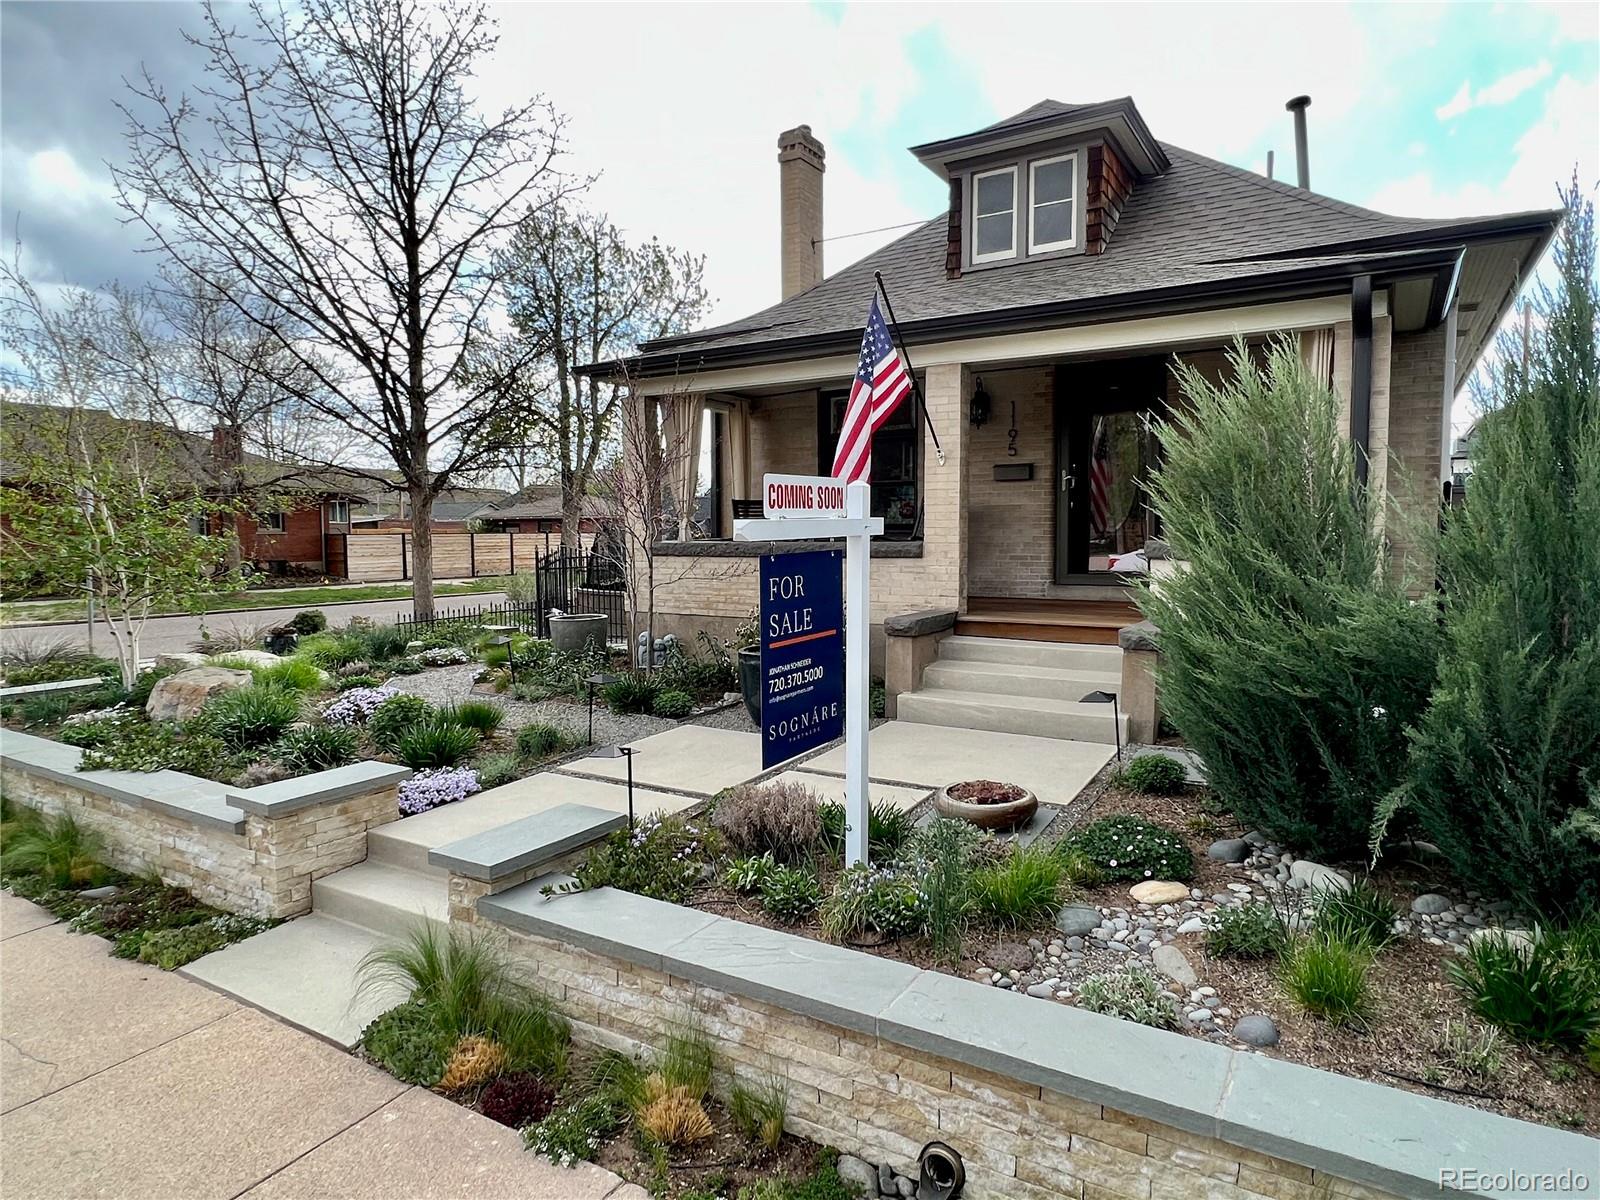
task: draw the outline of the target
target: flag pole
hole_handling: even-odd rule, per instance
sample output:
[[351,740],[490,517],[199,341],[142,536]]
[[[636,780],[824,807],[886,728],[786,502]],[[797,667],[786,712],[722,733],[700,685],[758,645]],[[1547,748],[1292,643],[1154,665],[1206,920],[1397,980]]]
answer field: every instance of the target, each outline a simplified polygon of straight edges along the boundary
[[921,389],[910,361],[909,355],[899,331],[892,304],[888,296],[881,271],[874,271],[874,277],[886,308],[889,321],[889,327],[899,351],[912,385],[915,400],[921,410],[940,465],[945,465],[946,457],[933,424]]

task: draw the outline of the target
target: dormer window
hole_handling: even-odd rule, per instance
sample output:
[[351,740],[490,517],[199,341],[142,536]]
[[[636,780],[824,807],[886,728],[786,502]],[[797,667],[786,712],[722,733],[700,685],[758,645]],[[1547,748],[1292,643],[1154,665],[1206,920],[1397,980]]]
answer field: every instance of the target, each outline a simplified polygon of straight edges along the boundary
[[1001,169],[976,173],[973,177],[974,209],[972,262],[979,263],[1011,258],[1016,255],[1016,200],[1018,173],[1015,165]]
[[1072,249],[1077,245],[1076,224],[1078,155],[1074,153],[1032,161],[1029,165],[1029,199],[1028,252],[1032,254]]

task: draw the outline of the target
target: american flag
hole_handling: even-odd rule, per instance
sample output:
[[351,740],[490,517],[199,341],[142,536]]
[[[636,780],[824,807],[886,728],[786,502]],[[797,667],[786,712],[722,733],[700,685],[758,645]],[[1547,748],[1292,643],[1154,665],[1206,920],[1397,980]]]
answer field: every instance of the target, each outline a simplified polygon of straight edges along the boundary
[[846,482],[870,482],[872,434],[884,423],[911,388],[911,378],[893,342],[874,297],[862,341],[859,364],[846,406],[831,475]]
[[1097,537],[1109,534],[1109,493],[1112,481],[1112,471],[1109,459],[1108,436],[1109,418],[1098,416],[1092,446],[1092,461],[1090,477],[1090,492],[1092,535]]

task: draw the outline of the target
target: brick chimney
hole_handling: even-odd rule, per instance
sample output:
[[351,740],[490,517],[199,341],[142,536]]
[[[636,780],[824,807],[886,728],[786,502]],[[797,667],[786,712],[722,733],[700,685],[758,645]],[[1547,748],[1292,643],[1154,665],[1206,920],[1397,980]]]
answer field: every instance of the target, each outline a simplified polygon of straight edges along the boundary
[[778,139],[780,174],[782,298],[787,298],[820,282],[823,277],[823,174],[825,170],[825,151],[822,143],[813,136],[808,125],[800,125],[781,134]]

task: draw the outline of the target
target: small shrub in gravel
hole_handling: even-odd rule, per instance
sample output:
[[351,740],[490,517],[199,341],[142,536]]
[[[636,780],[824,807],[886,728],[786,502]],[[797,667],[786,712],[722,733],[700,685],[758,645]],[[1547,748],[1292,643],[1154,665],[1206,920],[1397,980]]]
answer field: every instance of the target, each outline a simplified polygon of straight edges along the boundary
[[1160,754],[1145,754],[1134,759],[1115,774],[1114,781],[1122,786],[1141,794],[1170,795],[1178,793],[1185,785],[1186,773],[1183,764],[1171,756]]
[[781,867],[771,873],[761,886],[760,895],[763,909],[775,919],[788,924],[798,923],[816,910],[822,899],[817,877],[808,870],[796,867]]
[[1079,988],[1078,1004],[1089,1011],[1112,1016],[1157,1028],[1175,1028],[1179,1022],[1176,1000],[1163,989],[1155,975],[1145,967],[1137,965],[1092,975],[1085,979]]
[[1205,949],[1210,956],[1255,959],[1270,957],[1280,952],[1285,942],[1285,929],[1277,913],[1269,903],[1254,902],[1241,905],[1220,907],[1213,912],[1205,936]]
[[397,748],[400,735],[426,718],[434,711],[427,701],[415,695],[396,693],[386,698],[373,709],[367,719],[369,733],[374,743],[382,749],[392,751]]
[[396,675],[414,675],[422,673],[425,668],[424,664],[417,657],[405,657],[397,660],[389,665],[389,670]]
[[489,701],[479,700],[466,700],[441,706],[438,711],[447,720],[454,724],[473,730],[486,737],[492,735],[504,721],[505,712],[502,706]]
[[535,723],[524,726],[517,731],[516,744],[518,753],[530,761],[537,761],[565,751],[573,746],[575,739],[560,727],[546,723]]
[[521,763],[517,755],[510,753],[497,753],[481,757],[476,766],[479,784],[482,789],[487,790],[501,786],[521,778],[523,773]]
[[301,638],[296,648],[295,657],[304,659],[325,670],[336,671],[342,667],[360,660],[366,656],[366,647],[363,641],[346,633],[321,632]]
[[295,773],[308,773],[336,768],[355,761],[358,751],[358,737],[354,727],[323,724],[306,726],[288,731],[272,748],[272,754],[283,766]]
[[779,862],[793,863],[813,858],[821,845],[823,830],[818,794],[802,784],[787,782],[774,782],[763,784],[742,784],[724,791],[716,799],[712,823],[736,850],[747,855],[772,854]]
[[489,1118],[509,1127],[522,1129],[541,1120],[551,1112],[555,1103],[555,1090],[550,1084],[531,1072],[519,1072],[502,1076],[489,1084],[483,1091],[479,1104],[480,1111]]
[[464,799],[480,790],[478,776],[471,768],[422,769],[398,786],[399,810],[406,815],[413,815]]
[[1135,880],[1154,879],[1187,881],[1193,877],[1193,857],[1182,837],[1174,831],[1136,816],[1118,815],[1095,821],[1062,843],[1064,847],[1074,850],[1094,863],[1108,880]]
[[694,707],[694,700],[688,693],[677,690],[667,690],[657,693],[652,702],[652,711],[656,716],[667,719],[680,720],[690,715]]
[[358,686],[342,692],[324,707],[322,714],[324,721],[333,724],[351,725],[366,723],[382,705],[400,695],[398,690],[388,685],[378,686]]

